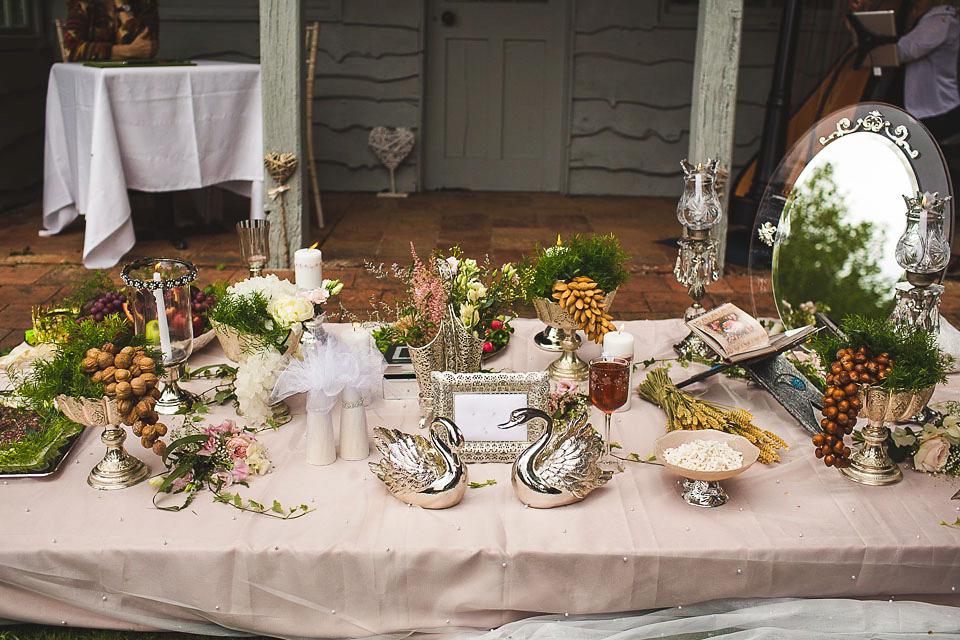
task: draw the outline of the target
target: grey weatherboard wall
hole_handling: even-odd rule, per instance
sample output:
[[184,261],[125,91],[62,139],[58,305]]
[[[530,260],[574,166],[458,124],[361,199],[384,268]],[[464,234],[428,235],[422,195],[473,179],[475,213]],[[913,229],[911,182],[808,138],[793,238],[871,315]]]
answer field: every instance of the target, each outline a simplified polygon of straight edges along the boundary
[[[679,188],[679,161],[687,152],[697,11],[672,10],[670,0],[576,0],[572,29],[571,84],[567,179],[570,194],[676,195]],[[304,0],[305,21],[322,21],[314,85],[313,131],[316,143],[318,176],[323,190],[379,191],[388,184],[387,172],[367,147],[368,130],[378,125],[411,127],[420,138],[422,125],[424,0]],[[258,0],[161,0],[161,56],[173,58],[197,56],[252,61],[259,60]],[[4,151],[4,169],[0,174],[0,208],[15,188],[38,183],[42,175],[42,106],[52,48],[23,52],[0,50],[3,67],[30,70],[9,75],[12,81],[0,83],[0,102],[6,114],[21,114],[20,123],[8,117],[0,127],[0,146]],[[778,11],[747,8],[742,42],[733,169],[735,173],[757,149],[778,35]],[[846,3],[837,1],[834,8],[808,12],[801,33],[801,48],[793,96],[796,102],[810,90],[848,42],[838,18]],[[419,187],[419,144],[398,171],[398,189],[414,191]],[[66,13],[62,0],[45,0],[49,21]],[[49,43],[54,41],[52,27],[46,28]]]

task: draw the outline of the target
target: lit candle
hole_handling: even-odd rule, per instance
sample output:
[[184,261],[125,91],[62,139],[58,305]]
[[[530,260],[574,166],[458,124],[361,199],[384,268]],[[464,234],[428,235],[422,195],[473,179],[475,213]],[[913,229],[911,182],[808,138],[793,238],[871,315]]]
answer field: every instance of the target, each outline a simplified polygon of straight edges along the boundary
[[[154,290],[153,293],[156,301],[158,329],[161,348],[163,355],[164,361],[168,361],[172,360],[172,352],[167,318],[164,299],[164,290],[162,287]],[[152,278],[156,281],[162,281],[161,273],[155,272]]]
[[352,350],[357,349],[370,348],[370,344],[372,335],[370,331],[366,329],[358,322],[354,322],[352,326],[352,330],[342,333],[342,340],[343,344]]
[[619,331],[611,331],[605,334],[603,338],[602,349],[605,354],[615,357],[622,358],[628,361],[630,370],[629,390],[627,400],[625,404],[616,410],[616,412],[625,412],[630,410],[633,385],[632,384],[632,375],[635,341],[632,334],[625,332],[622,326]]
[[296,285],[301,289],[306,290],[312,290],[321,287],[323,282],[322,265],[322,252],[314,247],[310,247],[297,250],[294,256]]

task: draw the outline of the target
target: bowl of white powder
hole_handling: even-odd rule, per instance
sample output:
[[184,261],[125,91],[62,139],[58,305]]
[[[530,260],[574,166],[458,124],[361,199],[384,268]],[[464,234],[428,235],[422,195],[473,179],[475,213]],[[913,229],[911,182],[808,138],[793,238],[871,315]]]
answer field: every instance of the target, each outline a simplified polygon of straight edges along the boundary
[[657,438],[654,444],[656,457],[667,469],[681,476],[694,480],[717,481],[729,478],[742,472],[751,466],[758,458],[759,449],[744,437],[715,430],[675,430]]

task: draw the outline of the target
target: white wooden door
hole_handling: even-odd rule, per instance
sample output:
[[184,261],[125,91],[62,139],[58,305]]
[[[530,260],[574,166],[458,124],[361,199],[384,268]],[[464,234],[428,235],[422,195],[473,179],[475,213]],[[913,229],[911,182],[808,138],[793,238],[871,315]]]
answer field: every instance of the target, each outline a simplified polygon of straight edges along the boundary
[[424,185],[426,189],[461,188],[476,190],[509,190],[554,191],[560,190],[564,141],[563,119],[567,112],[564,87],[567,62],[569,0],[427,0],[426,87],[426,116],[424,124]]

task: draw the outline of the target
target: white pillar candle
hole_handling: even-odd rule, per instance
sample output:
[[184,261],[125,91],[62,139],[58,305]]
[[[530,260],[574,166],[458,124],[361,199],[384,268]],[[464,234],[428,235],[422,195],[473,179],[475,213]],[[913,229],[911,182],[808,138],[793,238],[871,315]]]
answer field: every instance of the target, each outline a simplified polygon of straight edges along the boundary
[[[172,350],[164,299],[164,290],[162,287],[154,290],[153,293],[156,302],[158,330],[161,349],[165,363],[172,361]],[[163,279],[160,273],[155,272],[153,277],[154,281],[159,281]]]
[[357,322],[353,322],[352,329],[344,332],[339,335],[343,344],[352,350],[368,349],[371,348],[371,341],[372,335],[370,331]]
[[322,265],[322,253],[319,249],[311,248],[303,248],[296,251],[294,256],[296,285],[301,289],[306,290],[312,290],[321,287],[323,282]]
[[635,342],[634,337],[621,329],[618,331],[611,331],[605,334],[603,338],[602,349],[605,354],[615,357],[622,358],[628,361],[630,369],[629,389],[626,403],[614,412],[622,413],[628,411],[631,406],[631,400],[633,393],[632,377]]

